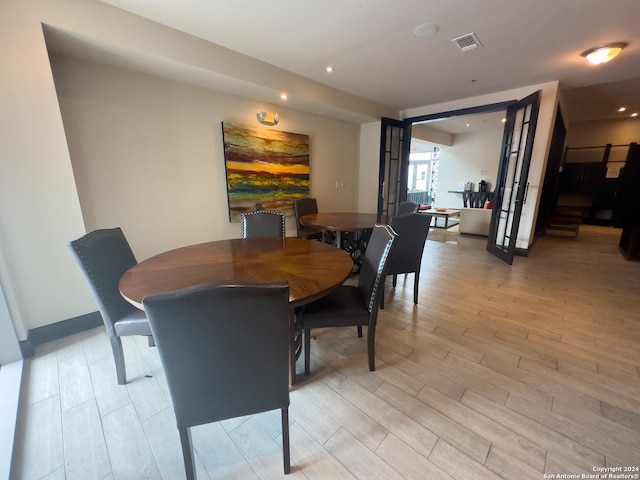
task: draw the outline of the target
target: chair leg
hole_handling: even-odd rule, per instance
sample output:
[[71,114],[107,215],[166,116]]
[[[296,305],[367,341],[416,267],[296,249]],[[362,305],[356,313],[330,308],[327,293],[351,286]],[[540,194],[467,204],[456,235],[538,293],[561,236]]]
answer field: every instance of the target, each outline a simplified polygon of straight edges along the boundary
[[154,347],[156,346],[154,338],[151,334],[149,337],[148,335],[148,346],[150,347]]
[[185,468],[186,478],[188,480],[195,480],[195,464],[192,446],[191,437],[191,433],[189,427],[185,427],[181,428],[178,428],[180,437]]
[[396,287],[397,283],[397,276],[399,275],[395,274],[394,274],[392,279],[392,283],[393,287]]
[[375,326],[369,326],[368,330],[367,339],[367,344],[369,367],[370,371],[375,371]]
[[115,363],[117,379],[117,383],[120,385],[124,385],[126,382],[126,369],[124,359],[124,355],[121,340],[119,336],[113,336],[109,337],[113,353]]
[[304,331],[304,367],[305,375],[310,375],[310,329],[305,328]]
[[360,336],[360,339],[363,335],[362,330],[362,326],[357,326],[357,332],[359,338]]
[[419,279],[420,272],[419,270],[415,272],[414,273],[414,304],[417,305],[418,303],[418,299]]
[[284,474],[288,474],[291,472],[290,461],[290,454],[289,431],[288,407],[286,407],[281,409],[282,415],[282,441],[284,469]]

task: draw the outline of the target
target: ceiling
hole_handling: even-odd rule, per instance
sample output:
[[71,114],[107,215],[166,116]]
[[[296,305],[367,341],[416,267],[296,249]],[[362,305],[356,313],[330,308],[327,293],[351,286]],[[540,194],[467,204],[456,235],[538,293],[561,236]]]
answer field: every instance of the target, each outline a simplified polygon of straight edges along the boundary
[[426,122],[417,122],[426,125],[431,128],[447,133],[455,135],[465,133],[503,130],[506,113],[506,109],[503,111],[498,111],[485,113],[473,114],[461,116],[445,117]]
[[[619,118],[618,107],[625,105],[631,111],[640,111],[640,8],[637,0],[618,0],[607,2],[600,0],[486,0],[325,0],[321,1],[271,0],[267,2],[255,0],[101,0],[111,5],[193,35],[353,95],[399,110],[414,108],[556,80],[561,81],[563,116],[570,122],[588,120]],[[596,45],[616,41],[628,42],[628,46],[617,59],[599,67],[588,65],[579,53]],[[462,53],[452,39],[474,32],[482,47]],[[435,23],[440,30],[431,36],[417,37],[411,31],[422,23]],[[325,69],[329,64],[335,69],[330,75]]]

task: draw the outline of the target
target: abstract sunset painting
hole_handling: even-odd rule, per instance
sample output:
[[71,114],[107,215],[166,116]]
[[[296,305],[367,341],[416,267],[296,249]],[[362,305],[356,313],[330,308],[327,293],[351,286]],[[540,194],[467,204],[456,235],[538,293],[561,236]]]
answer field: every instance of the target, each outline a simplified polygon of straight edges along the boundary
[[250,127],[227,122],[222,122],[225,161],[230,221],[240,221],[242,212],[253,211],[255,203],[261,203],[265,210],[281,211],[288,215],[294,215],[293,199],[309,196],[309,136],[305,135],[274,130],[261,127]]

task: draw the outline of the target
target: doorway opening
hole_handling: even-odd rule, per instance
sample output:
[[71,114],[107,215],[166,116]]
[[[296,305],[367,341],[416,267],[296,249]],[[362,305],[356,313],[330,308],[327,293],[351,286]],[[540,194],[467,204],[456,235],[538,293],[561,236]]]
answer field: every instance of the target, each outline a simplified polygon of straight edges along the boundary
[[[492,214],[488,234],[487,250],[510,265],[516,250],[516,242],[522,209],[528,189],[528,175],[540,101],[540,91],[536,91],[524,99],[410,118],[401,121],[382,117],[381,127],[380,164],[378,207],[378,214],[394,215],[399,204],[407,199],[410,192],[417,189],[418,180],[427,182],[428,163],[410,165],[410,145],[414,137],[414,129],[429,123],[473,114],[506,111],[499,154],[491,157],[500,159],[495,177]],[[463,198],[474,190],[472,181],[458,183],[462,188],[449,186],[447,194],[460,194]],[[488,182],[484,179],[478,182],[479,194],[488,194]],[[439,163],[437,187],[441,185],[442,171]],[[486,175],[488,171],[481,169],[478,175]],[[468,156],[473,158],[474,152],[469,151]],[[441,205],[442,211],[452,211],[447,209]],[[471,205],[480,208],[484,205]]]
[[433,146],[430,151],[419,151],[419,148],[412,145],[412,151],[409,156],[408,186],[407,195],[407,200],[424,205],[432,205],[434,201],[434,197],[438,182],[440,150],[437,146]]
[[[485,130],[492,127],[494,118],[498,118],[498,129],[495,152],[489,154],[493,169],[497,170],[499,159],[499,143],[503,127],[501,122],[509,105],[514,104],[515,100],[413,117],[401,120],[382,117],[381,133],[378,208],[378,214],[394,215],[399,202],[410,199],[410,195],[419,198],[424,198],[431,201],[420,201],[415,203],[437,203],[451,208],[462,207],[462,195],[451,193],[460,190],[458,179],[451,181],[443,157],[443,149],[449,150],[455,135],[471,131],[482,125],[477,131]],[[430,185],[425,193],[411,192],[409,180],[409,156],[417,144],[419,152],[429,152],[433,159],[430,172],[425,172],[425,176],[430,175]],[[485,169],[477,168],[478,172],[472,176],[466,173],[465,180],[473,179],[478,184],[482,177],[478,177]],[[468,157],[477,161],[477,155],[471,153]],[[475,124],[471,129],[466,124]],[[435,147],[439,148],[437,152],[433,152]],[[436,138],[429,137],[433,133]]]

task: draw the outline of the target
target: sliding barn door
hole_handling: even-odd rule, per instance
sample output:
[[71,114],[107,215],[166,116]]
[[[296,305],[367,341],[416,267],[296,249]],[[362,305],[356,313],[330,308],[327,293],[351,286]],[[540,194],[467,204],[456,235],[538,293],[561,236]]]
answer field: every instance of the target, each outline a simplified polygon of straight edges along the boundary
[[411,124],[405,122],[383,117],[381,121],[380,166],[379,171],[378,214],[391,216],[395,215],[400,202],[406,200],[407,196],[409,157],[411,138]]
[[506,123],[503,138],[500,163],[494,197],[494,205],[489,236],[487,246],[488,251],[507,263],[512,264],[515,250],[518,231],[523,204],[526,199],[527,181],[537,121],[540,99],[540,90],[533,94],[511,105],[507,109]]

